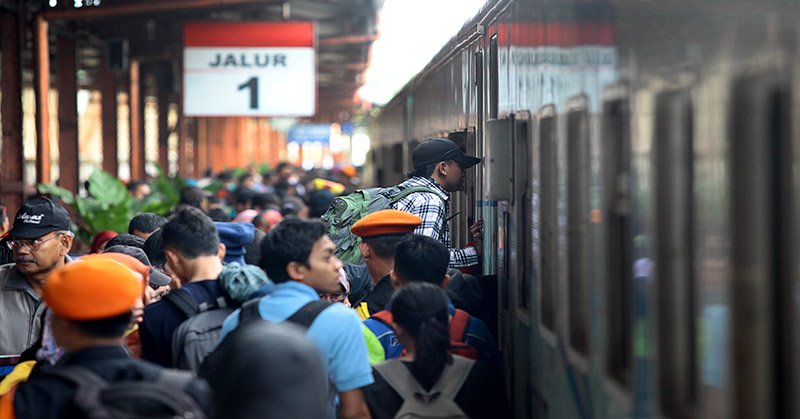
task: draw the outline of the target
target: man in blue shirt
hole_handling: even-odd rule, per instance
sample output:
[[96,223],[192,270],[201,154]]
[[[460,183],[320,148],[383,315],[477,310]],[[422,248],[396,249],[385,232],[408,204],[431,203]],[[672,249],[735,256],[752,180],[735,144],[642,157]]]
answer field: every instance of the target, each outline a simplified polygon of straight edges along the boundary
[[[326,227],[322,222],[290,219],[284,221],[268,233],[262,243],[261,251],[262,255],[261,266],[276,285],[273,291],[259,300],[259,315],[265,320],[277,323],[285,321],[308,303],[319,299],[319,293],[335,293],[340,291],[339,272],[342,264],[335,255],[335,246],[325,233]],[[329,415],[334,418],[334,396],[338,392],[340,402],[338,418],[367,418],[369,414],[361,388],[372,383],[373,379],[359,319],[354,311],[341,304],[334,303],[320,312],[308,328],[306,336],[319,349],[326,367],[334,391],[330,396]],[[240,309],[226,319],[222,327],[221,340],[238,326]]]
[[[182,287],[171,292],[181,292],[186,294],[199,304],[207,303],[213,305],[224,295],[218,279],[223,266],[220,257],[225,253],[225,246],[220,243],[216,228],[210,218],[197,208],[188,207],[176,213],[162,228],[162,240],[168,268],[180,280]],[[143,359],[168,367],[173,367],[172,350],[172,337],[175,331],[188,317],[177,305],[166,298],[145,307],[143,322],[140,326],[140,336]]]

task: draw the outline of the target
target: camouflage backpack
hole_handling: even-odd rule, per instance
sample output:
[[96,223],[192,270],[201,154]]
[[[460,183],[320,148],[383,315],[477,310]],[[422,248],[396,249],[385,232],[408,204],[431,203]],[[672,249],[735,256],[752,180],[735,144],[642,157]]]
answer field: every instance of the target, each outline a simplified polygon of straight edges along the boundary
[[387,209],[391,209],[392,205],[411,194],[417,192],[440,194],[432,188],[419,186],[402,189],[395,186],[387,188],[373,188],[358,190],[348,195],[334,198],[329,208],[321,218],[328,227],[328,235],[336,245],[336,256],[345,263],[359,264],[363,262],[359,248],[360,238],[351,232],[351,226],[365,216],[376,211]]

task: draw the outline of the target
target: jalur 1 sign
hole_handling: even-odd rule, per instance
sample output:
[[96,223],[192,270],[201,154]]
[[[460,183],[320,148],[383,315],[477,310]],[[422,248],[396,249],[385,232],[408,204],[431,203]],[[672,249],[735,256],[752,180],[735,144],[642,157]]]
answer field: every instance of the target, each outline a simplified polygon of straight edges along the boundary
[[270,23],[254,23],[197,22],[184,25],[184,114],[190,116],[311,116],[315,114],[316,84],[315,74],[314,24],[310,22]]

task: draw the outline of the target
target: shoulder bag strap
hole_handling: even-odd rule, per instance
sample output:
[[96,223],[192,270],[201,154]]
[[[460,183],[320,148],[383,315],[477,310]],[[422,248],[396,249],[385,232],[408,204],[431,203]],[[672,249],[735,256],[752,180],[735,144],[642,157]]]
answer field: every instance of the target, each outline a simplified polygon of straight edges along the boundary
[[470,359],[459,356],[453,356],[453,363],[446,366],[440,378],[431,390],[431,393],[441,392],[441,396],[454,400],[468,376],[475,361]]
[[309,328],[310,326],[320,313],[333,304],[332,302],[319,300],[315,300],[308,303],[295,312],[294,314],[287,319],[287,321],[297,324],[306,328]]
[[201,311],[197,302],[184,291],[180,289],[175,289],[164,296],[164,299],[168,300],[178,308],[189,318],[197,314]]
[[452,318],[450,322],[449,333],[450,331],[451,341],[459,342],[463,342],[465,334],[470,318],[469,314],[464,311],[460,309],[456,309]]

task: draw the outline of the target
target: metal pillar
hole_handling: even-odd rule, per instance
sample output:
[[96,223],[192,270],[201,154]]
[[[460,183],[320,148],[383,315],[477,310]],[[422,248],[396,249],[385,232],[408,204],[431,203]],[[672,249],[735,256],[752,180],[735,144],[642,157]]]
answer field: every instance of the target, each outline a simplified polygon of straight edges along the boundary
[[101,105],[102,113],[102,154],[103,158],[102,165],[103,169],[115,177],[118,176],[118,139],[117,135],[118,125],[117,79],[115,74],[108,68],[107,57],[101,67],[101,89],[102,101]]
[[130,137],[130,176],[131,180],[143,180],[145,176],[145,147],[143,135],[142,112],[142,103],[140,79],[140,64],[138,60],[131,60],[129,67],[130,82],[129,93]]
[[211,167],[209,163],[209,148],[208,129],[207,118],[194,118],[193,123],[196,141],[195,154],[196,163],[195,164],[195,171],[198,177],[203,176],[206,170]]
[[20,27],[17,15],[9,11],[0,12],[0,51],[2,55],[0,73],[0,89],[3,93],[0,102],[0,112],[2,116],[2,137],[0,151],[0,161],[2,161],[2,170],[0,170],[0,202],[7,207],[9,217],[13,217],[24,200],[24,164],[22,134],[22,87],[20,43]]
[[[169,107],[169,93],[171,80],[171,76],[166,69],[159,79],[159,86],[157,95],[158,109],[158,163],[165,174],[170,174],[169,159],[169,139],[170,133],[168,121]],[[185,149],[181,150],[180,145],[178,148],[178,159],[180,168],[181,154]]]
[[75,193],[79,191],[79,169],[80,163],[79,156],[78,133],[77,88],[77,67],[76,46],[74,40],[59,36],[57,40],[57,51],[58,71],[57,75],[58,87],[58,113],[59,135],[58,139],[59,153],[59,185]]
[[36,17],[34,24],[34,59],[35,63],[34,74],[34,86],[36,102],[36,126],[37,134],[36,181],[40,183],[51,183],[51,162],[49,120],[50,118],[49,107],[50,68],[49,55],[48,22],[41,17]]

